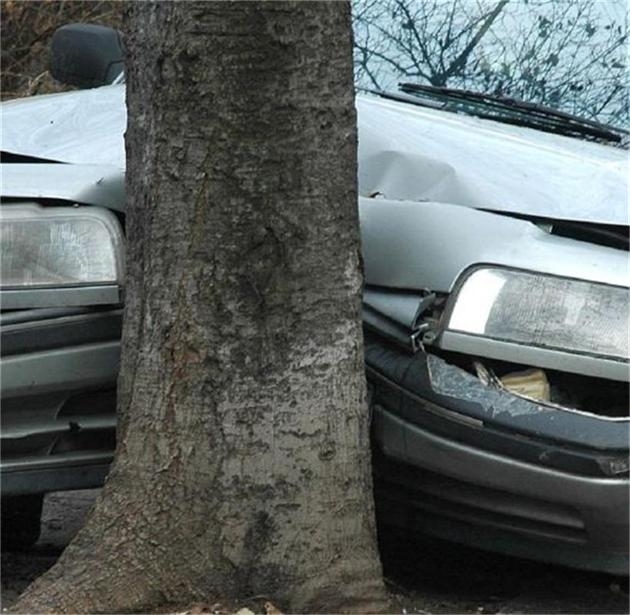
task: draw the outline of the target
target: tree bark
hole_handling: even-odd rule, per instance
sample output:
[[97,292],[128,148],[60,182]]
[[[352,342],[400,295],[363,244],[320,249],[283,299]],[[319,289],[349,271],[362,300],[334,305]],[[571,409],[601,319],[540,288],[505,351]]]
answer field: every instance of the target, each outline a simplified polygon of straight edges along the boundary
[[361,282],[356,180],[356,134],[352,79],[350,13],[346,2],[262,2],[136,2],[127,7],[128,53],[127,209],[128,259],[121,374],[119,381],[119,443],[111,473],[86,525],[52,569],[29,588],[15,609],[24,612],[121,612],[214,599],[242,600],[260,594],[288,611],[378,610],[385,604],[374,526],[360,314]]

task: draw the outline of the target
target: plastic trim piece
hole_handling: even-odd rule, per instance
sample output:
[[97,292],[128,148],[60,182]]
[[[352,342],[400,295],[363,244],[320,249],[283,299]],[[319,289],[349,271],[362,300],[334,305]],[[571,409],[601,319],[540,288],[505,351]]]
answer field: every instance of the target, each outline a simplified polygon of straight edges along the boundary
[[72,307],[68,308],[42,308],[28,309],[11,312],[6,312],[0,313],[0,326],[4,327],[17,324],[28,324],[38,322],[43,320],[47,320],[90,313],[93,309],[86,307]]
[[[1,354],[5,357],[86,344],[120,340],[122,327],[122,309],[105,310],[93,308],[88,310],[63,308],[57,309],[27,310],[10,313],[15,318],[8,324],[4,318],[0,318],[1,330],[0,334]],[[18,320],[22,314],[24,319]]]
[[0,390],[3,399],[60,391],[80,390],[92,386],[107,384],[116,381],[119,367],[120,347],[119,340],[95,344],[86,344],[80,346],[6,357],[0,363]]
[[94,452],[77,454],[73,453],[14,463],[2,463],[1,488],[3,495],[19,495],[33,493],[43,493],[54,491],[82,489],[101,487],[109,470],[109,466],[113,458],[113,453]]
[[98,286],[89,286],[73,287],[4,289],[0,293],[0,304],[3,310],[14,310],[32,308],[61,307],[97,305],[119,305],[122,301],[122,294],[119,285],[100,285]]

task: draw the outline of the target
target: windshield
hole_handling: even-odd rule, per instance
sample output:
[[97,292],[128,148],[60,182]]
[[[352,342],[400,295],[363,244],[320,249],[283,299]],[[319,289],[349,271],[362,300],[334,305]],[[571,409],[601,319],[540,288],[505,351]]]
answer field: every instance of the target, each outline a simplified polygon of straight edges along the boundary
[[[616,127],[617,134],[630,124],[629,88],[627,70],[629,4],[623,0],[366,0],[356,0],[353,5],[355,79],[359,88],[394,91],[402,84],[404,92],[428,104],[440,95],[444,103],[446,93],[464,90],[473,106],[465,106],[460,97],[458,110],[484,116],[480,109],[494,107],[495,119],[521,122],[526,114],[542,116],[541,110],[562,112],[552,120],[556,126],[579,118],[593,125]],[[529,103],[530,107],[514,104],[498,109],[497,101],[507,99]]]

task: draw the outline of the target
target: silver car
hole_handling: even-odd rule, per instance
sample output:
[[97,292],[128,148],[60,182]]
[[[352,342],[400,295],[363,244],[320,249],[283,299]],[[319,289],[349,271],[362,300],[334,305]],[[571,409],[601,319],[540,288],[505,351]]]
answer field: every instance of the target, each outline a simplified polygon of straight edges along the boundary
[[[359,100],[360,207],[365,267],[364,311],[367,377],[372,389],[377,509],[380,520],[480,547],[563,564],[625,575],[628,570],[628,316],[628,151],[621,147],[625,134],[539,108],[534,117],[530,107],[465,93],[410,86],[407,94]],[[468,113],[458,113],[464,102]]]
[[[628,569],[628,326],[628,136],[622,131],[539,107],[463,92],[409,85],[399,94],[358,94],[360,211],[365,269],[364,311],[366,366],[371,401],[376,501],[379,521],[496,551],[623,575]],[[100,485],[115,445],[115,395],[124,271],[124,85],[120,83],[99,88],[9,102],[3,106],[2,265],[2,486],[8,527],[33,541],[43,492]],[[29,535],[25,519],[35,519]]]

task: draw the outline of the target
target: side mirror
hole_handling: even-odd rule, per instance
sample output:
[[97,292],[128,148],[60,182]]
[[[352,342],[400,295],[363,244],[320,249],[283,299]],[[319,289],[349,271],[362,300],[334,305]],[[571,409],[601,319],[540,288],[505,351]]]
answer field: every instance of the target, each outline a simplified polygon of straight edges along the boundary
[[63,83],[84,88],[90,88],[110,84],[124,69],[124,49],[121,33],[113,28],[91,24],[82,24],[76,23],[63,26],[56,30],[53,36],[51,46],[51,61],[50,70],[53,77]]

